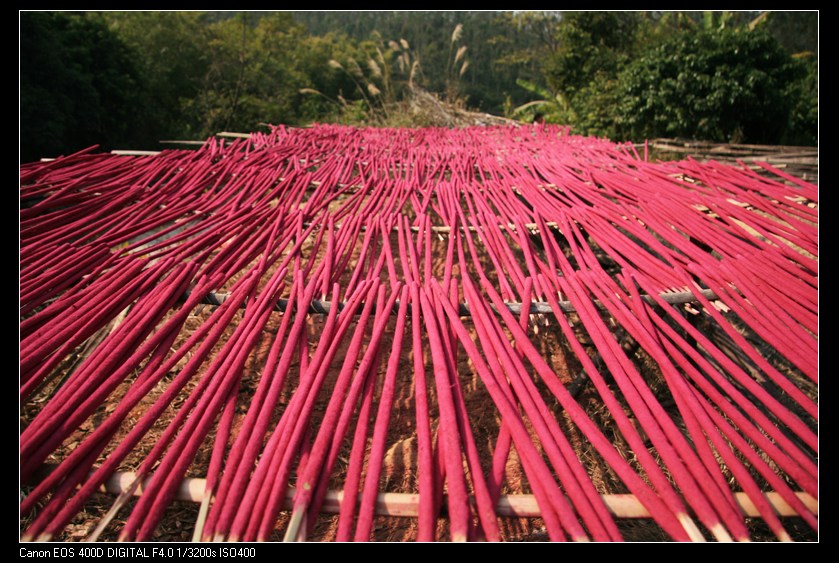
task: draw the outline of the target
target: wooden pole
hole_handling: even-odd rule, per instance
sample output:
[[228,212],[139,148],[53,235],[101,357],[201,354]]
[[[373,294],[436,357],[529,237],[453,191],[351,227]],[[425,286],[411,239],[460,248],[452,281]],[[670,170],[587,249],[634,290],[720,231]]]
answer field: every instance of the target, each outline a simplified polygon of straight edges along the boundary
[[115,155],[126,156],[150,156],[157,155],[161,153],[161,151],[139,150],[112,150],[111,154]]
[[[379,493],[376,505],[376,515],[403,517],[418,517],[419,495],[411,493]],[[522,495],[501,495],[495,510],[499,516],[514,517],[541,517],[541,512],[534,495],[520,494]],[[633,494],[607,494],[601,496],[609,511],[617,518],[636,519],[649,518],[649,513],[643,505]],[[205,479],[199,478],[187,478],[182,483],[176,494],[178,500],[200,503],[204,499]],[[102,491],[114,494],[120,494],[127,491],[135,479],[135,474],[128,471],[114,474],[103,486]],[[766,492],[766,497],[781,517],[794,517],[798,515],[781,497],[777,492]],[[343,491],[329,490],[321,508],[322,512],[332,514],[339,513],[343,495]],[[737,492],[734,497],[746,517],[759,517],[759,512],[745,493]],[[818,500],[807,493],[799,492],[796,494],[813,514],[818,514]],[[284,509],[291,509],[296,492],[294,488],[289,488],[283,505]],[[133,491],[134,496],[140,496],[144,489],[144,482]],[[446,506],[445,498],[441,506]]]

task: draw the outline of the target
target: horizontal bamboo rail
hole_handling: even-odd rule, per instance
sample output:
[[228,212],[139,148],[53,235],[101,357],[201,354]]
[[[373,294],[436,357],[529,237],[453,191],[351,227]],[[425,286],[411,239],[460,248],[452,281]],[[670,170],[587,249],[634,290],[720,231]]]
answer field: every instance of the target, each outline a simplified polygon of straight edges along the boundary
[[[697,302],[698,300],[691,291],[667,293],[660,294],[661,298],[669,304],[681,304]],[[336,304],[329,301],[313,300],[307,312],[313,314],[328,314]],[[225,302],[231,295],[224,293],[210,292],[202,300],[203,304],[218,306]],[[529,314],[552,314],[553,310],[548,302],[535,301],[530,303]],[[561,310],[566,313],[576,312],[576,308],[571,301],[558,301]],[[506,303],[506,308],[515,314],[519,314],[523,308],[523,303]],[[460,303],[458,307],[460,315],[464,317],[473,316],[467,303]],[[287,310],[289,299],[278,299],[274,309],[281,312]],[[701,290],[702,295],[709,300],[719,300],[718,296],[710,289]],[[642,299],[651,305],[655,304],[655,299],[648,295],[641,295]],[[400,304],[397,300],[390,314],[396,314]],[[594,305],[604,310],[605,306],[599,301],[595,300]],[[345,303],[337,303],[339,311],[344,308]],[[184,301],[189,295],[188,293],[184,295]]]
[[[419,513],[419,495],[411,493],[379,493],[376,505],[376,515],[403,517],[417,517]],[[541,512],[534,495],[527,494],[501,495],[495,511],[499,516],[512,517],[541,517]],[[609,511],[618,518],[635,519],[649,518],[650,514],[639,500],[632,494],[607,494],[601,496]],[[176,494],[178,500],[200,503],[204,497],[206,480],[202,478],[187,478],[182,483]],[[128,491],[135,478],[135,474],[130,472],[121,472],[113,475],[102,487],[103,492],[118,494]],[[798,515],[781,497],[777,492],[766,492],[766,497],[781,517],[794,517]],[[334,514],[339,512],[343,496],[343,491],[329,490],[326,495],[321,510],[324,513]],[[737,492],[734,497],[746,517],[759,517],[759,512],[746,493]],[[818,500],[803,492],[798,492],[797,495],[813,514],[818,514]],[[291,510],[296,492],[295,488],[288,488],[283,508]],[[143,491],[142,483],[134,492],[134,496],[140,496]],[[446,507],[445,497],[441,506]]]

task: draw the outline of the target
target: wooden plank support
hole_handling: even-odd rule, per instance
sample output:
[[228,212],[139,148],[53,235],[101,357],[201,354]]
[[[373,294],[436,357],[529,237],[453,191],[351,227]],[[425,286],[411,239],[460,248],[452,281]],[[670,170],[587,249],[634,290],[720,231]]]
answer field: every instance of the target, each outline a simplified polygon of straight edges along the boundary
[[251,134],[250,133],[232,132],[224,131],[216,134],[217,137],[232,138],[246,138],[244,139],[250,138]]
[[[379,493],[376,506],[376,514],[385,516],[408,517],[417,517],[419,513],[419,495],[411,493]],[[534,495],[522,494],[520,495],[501,495],[495,511],[499,516],[532,518],[542,516]],[[637,519],[650,518],[649,513],[643,505],[633,494],[608,494],[601,496],[609,511],[618,518]],[[187,478],[182,483],[176,494],[178,500],[200,503],[204,497],[205,479],[199,478]],[[135,478],[135,474],[130,472],[121,472],[112,476],[102,487],[103,492],[118,494],[128,490]],[[331,514],[339,513],[343,495],[343,491],[329,490],[326,495],[320,512]],[[781,517],[794,517],[798,515],[781,497],[777,492],[766,492],[766,497]],[[759,517],[759,512],[745,493],[737,492],[734,496],[746,517]],[[813,514],[818,514],[818,500],[804,492],[795,493]],[[283,508],[291,510],[296,490],[290,487],[286,494]],[[135,496],[140,496],[145,486],[140,484],[135,491]],[[441,507],[448,504],[444,497]]]
[[150,156],[157,155],[161,153],[161,151],[139,150],[111,150],[111,154],[115,155],[124,156]]

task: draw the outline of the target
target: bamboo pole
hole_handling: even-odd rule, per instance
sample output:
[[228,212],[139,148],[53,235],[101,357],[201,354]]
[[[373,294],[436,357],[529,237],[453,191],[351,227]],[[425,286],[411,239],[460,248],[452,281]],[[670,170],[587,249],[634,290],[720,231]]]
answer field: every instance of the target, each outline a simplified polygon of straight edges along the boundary
[[161,153],[161,151],[139,150],[112,150],[111,154],[115,155],[124,156],[150,156],[157,155]]
[[[661,293],[660,297],[666,302],[673,305],[698,302],[698,300],[691,291],[669,293]],[[310,305],[308,313],[313,314],[328,314],[331,309],[336,306],[342,310],[346,304],[320,300],[313,300]],[[203,304],[218,306],[225,302],[230,296],[226,293],[209,292],[202,300]],[[535,301],[530,303],[529,314],[552,314],[553,310],[548,302]],[[559,306],[562,311],[567,313],[576,312],[576,308],[571,301],[559,301]],[[521,314],[523,303],[505,303],[506,308],[515,314]],[[461,302],[458,306],[460,315],[469,318],[472,314],[468,304]],[[274,307],[275,311],[285,311],[289,304],[289,299],[279,299]],[[704,297],[711,301],[719,300],[718,296],[710,289],[706,289],[701,292]],[[651,305],[655,305],[655,299],[649,295],[641,295],[642,299]],[[594,305],[602,309],[606,308],[599,301],[595,300]],[[399,304],[397,300],[391,313],[396,314]],[[184,301],[189,297],[189,292],[182,297]]]
[[[376,514],[384,516],[405,517],[418,517],[419,495],[412,493],[378,493],[376,505]],[[495,510],[499,516],[516,517],[541,517],[541,512],[534,495],[522,494],[518,495],[501,495]],[[601,496],[609,511],[618,518],[635,519],[649,518],[649,513],[643,505],[633,494],[606,494]],[[204,499],[205,478],[186,478],[182,483],[176,494],[178,500],[200,503]],[[103,493],[120,494],[128,491],[135,478],[134,472],[121,472],[113,475],[102,487]],[[776,492],[766,492],[766,498],[782,518],[799,516]],[[339,513],[343,495],[343,491],[329,490],[320,509],[324,513],[332,514]],[[759,512],[745,493],[736,492],[735,499],[746,517],[759,517]],[[818,515],[818,500],[804,492],[795,493],[814,514]],[[296,492],[295,488],[288,488],[283,506],[284,509],[291,509]],[[142,495],[145,482],[134,490],[133,495],[138,496]],[[441,506],[446,506],[445,499]]]

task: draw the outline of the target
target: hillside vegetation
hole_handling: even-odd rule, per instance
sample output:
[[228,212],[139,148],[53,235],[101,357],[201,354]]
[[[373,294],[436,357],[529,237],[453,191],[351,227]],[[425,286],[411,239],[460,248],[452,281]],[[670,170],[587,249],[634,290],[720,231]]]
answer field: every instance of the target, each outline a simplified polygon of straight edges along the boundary
[[619,140],[661,136],[677,136],[750,143],[816,144],[818,115],[818,13],[812,12],[127,12],[25,12],[20,15],[20,83],[21,161],[66,153],[97,144],[107,148],[158,148],[160,139],[202,139],[221,130],[253,131],[263,123],[303,125],[315,122],[408,126],[436,124],[459,125],[459,119],[434,115],[441,106],[447,113],[469,110],[530,122],[539,113],[548,121],[572,125],[575,131]]

